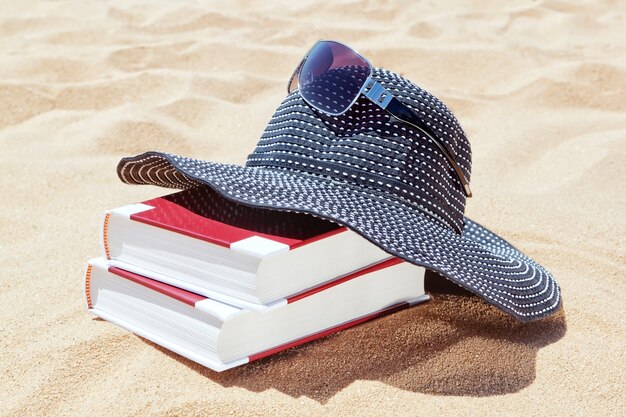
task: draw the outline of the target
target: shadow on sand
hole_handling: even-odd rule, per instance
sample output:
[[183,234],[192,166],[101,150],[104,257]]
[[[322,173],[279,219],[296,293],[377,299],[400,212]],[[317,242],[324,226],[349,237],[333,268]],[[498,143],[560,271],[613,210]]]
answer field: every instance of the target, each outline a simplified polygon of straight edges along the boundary
[[521,323],[443,279],[433,275],[427,276],[427,287],[434,299],[430,302],[384,317],[252,363],[220,373],[214,372],[148,341],[144,341],[176,359],[195,371],[225,387],[238,386],[254,392],[275,389],[295,398],[303,395],[324,404],[337,393],[357,379],[378,381],[408,391],[442,395],[488,396],[516,392],[528,386],[535,378],[537,353],[541,348],[557,341],[566,334],[566,323],[563,309],[552,316],[537,322]]

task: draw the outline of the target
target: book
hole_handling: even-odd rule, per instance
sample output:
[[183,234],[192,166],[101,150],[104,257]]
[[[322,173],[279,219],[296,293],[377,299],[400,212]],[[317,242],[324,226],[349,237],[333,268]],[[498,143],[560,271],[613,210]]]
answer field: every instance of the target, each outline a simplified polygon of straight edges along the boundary
[[275,303],[284,304],[286,297],[392,257],[353,231],[334,223],[305,214],[251,207],[230,201],[208,187],[198,187],[166,196],[107,211],[102,222],[102,249],[105,257],[116,266],[204,296],[252,309]]
[[281,351],[427,300],[429,296],[424,293],[424,269],[394,258],[345,276],[323,286],[315,288],[290,299],[288,303],[259,311],[246,310],[115,267],[103,257],[89,261],[85,275],[85,298],[89,312],[213,370],[222,371]]

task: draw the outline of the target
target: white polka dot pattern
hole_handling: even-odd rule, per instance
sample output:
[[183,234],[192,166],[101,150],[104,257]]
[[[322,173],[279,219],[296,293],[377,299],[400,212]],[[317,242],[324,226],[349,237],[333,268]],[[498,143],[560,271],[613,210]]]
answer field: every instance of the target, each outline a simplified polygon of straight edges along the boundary
[[[366,101],[358,100],[353,109],[339,117],[320,116],[307,106],[296,92],[286,98],[274,115],[254,152],[248,158],[247,166],[220,164],[156,152],[151,152],[119,161],[118,174],[124,183],[147,184],[180,189],[208,185],[228,199],[252,206],[307,213],[345,225],[393,255],[436,271],[478,295],[491,304],[523,321],[545,317],[560,307],[560,291],[551,274],[540,265],[488,230],[463,216],[465,197],[451,168],[429,140],[401,124],[391,123],[384,113]],[[469,178],[471,164],[470,147],[460,126],[450,111],[438,100],[401,77],[382,69],[375,69],[374,77],[406,104],[422,114],[455,153],[458,162]]]
[[[451,165],[428,137],[405,123],[392,121],[386,112],[363,97],[359,98],[348,112],[340,116],[329,116],[313,111],[295,91],[279,107],[270,121],[255,150],[248,158],[246,165],[305,172],[379,189],[431,214],[436,220],[460,233],[463,227],[463,215],[466,197]],[[471,152],[464,133],[453,115],[442,102],[396,74],[380,68],[375,68],[372,77],[387,89],[392,90],[397,98],[423,116],[426,122],[455,153],[455,158],[469,179],[471,168]]]

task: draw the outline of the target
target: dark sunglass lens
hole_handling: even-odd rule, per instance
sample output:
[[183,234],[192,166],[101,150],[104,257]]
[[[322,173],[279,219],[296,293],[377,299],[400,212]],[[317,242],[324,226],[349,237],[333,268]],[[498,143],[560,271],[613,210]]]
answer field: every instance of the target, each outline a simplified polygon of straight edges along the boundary
[[370,74],[371,70],[368,62],[348,47],[335,42],[323,41],[317,44],[310,52],[300,71],[299,80],[300,94],[311,104],[322,111],[331,114],[340,114],[346,111],[357,97],[362,86]]

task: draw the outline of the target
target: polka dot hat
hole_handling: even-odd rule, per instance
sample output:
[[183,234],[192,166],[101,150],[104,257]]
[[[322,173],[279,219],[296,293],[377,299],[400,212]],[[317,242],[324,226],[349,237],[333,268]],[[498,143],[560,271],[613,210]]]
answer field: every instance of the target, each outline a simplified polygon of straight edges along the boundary
[[[522,321],[539,319],[556,311],[560,305],[559,287],[550,272],[490,231],[464,216],[466,197],[452,167],[430,139],[409,125],[395,120],[379,107],[362,97],[342,116],[328,116],[315,111],[295,91],[285,98],[272,117],[253,153],[249,155],[245,166],[215,163],[159,152],[150,152],[120,160],[118,174],[122,181],[131,184],[147,184],[183,189],[202,185],[209,186],[228,199],[251,206],[306,213],[347,226],[384,250],[409,262],[431,269],[481,297],[487,302]],[[440,100],[398,75],[381,68],[374,68],[372,77],[423,118],[452,151],[465,176],[470,179],[471,163],[471,147],[456,118]]]

